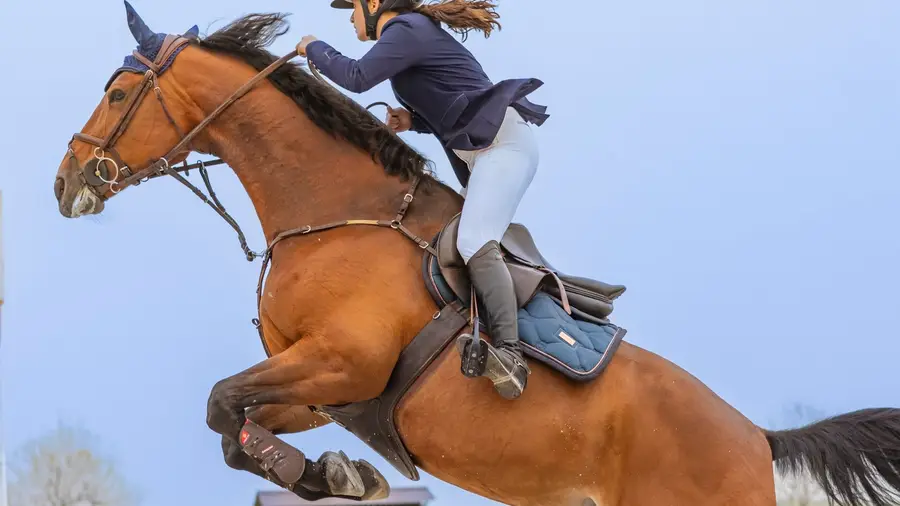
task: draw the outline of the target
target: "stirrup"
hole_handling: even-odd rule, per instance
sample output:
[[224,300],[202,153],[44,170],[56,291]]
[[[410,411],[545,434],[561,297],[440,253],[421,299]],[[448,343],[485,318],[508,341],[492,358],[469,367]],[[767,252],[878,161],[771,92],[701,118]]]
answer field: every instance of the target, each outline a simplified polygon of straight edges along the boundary
[[[464,376],[470,378],[487,377],[493,384],[494,388],[501,397],[511,400],[520,397],[527,384],[527,379],[531,372],[526,362],[509,349],[497,348],[482,339],[476,339],[470,334],[461,334],[457,340],[457,346],[461,359],[461,369]],[[511,365],[506,364],[511,361]]]
[[457,339],[457,346],[461,359],[461,371],[463,375],[469,378],[476,378],[484,376],[486,369],[489,344],[476,335],[466,333],[461,335]]
[[480,322],[478,314],[477,300],[474,283],[471,288],[471,295],[470,314],[469,319],[472,326],[472,334],[466,333],[459,336],[457,340],[457,346],[461,359],[461,370],[463,375],[469,378],[475,378],[483,376],[485,372],[487,360],[487,350],[489,345],[481,338],[480,331]]

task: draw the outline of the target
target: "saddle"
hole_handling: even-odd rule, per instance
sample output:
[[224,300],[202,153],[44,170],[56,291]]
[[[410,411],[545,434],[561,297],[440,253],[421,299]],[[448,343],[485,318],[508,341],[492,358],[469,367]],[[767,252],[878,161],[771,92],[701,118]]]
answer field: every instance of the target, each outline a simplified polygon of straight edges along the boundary
[[[449,220],[431,243],[434,248],[423,248],[423,275],[425,283],[439,310],[402,352],[384,391],[375,399],[341,405],[313,406],[309,408],[353,434],[384,458],[405,477],[415,481],[419,479],[418,470],[396,427],[394,417],[396,408],[409,390],[426,370],[469,325],[467,309],[471,302],[471,286],[465,264],[456,247],[460,214]],[[564,363],[565,354],[554,350],[558,343],[545,346],[536,338],[524,343],[527,354],[574,379],[584,381],[599,375],[612,357],[626,331],[607,322],[613,310],[613,301],[624,293],[626,288],[583,277],[564,274],[549,263],[539,251],[531,234],[524,225],[512,223],[500,242],[506,264],[511,272],[520,312],[520,321],[532,319],[552,321],[552,309],[561,307],[565,309],[552,325],[569,348],[566,352],[591,361],[591,370],[575,374]],[[587,325],[584,332],[572,324],[576,319]],[[557,330],[561,323],[570,334]],[[579,337],[578,348],[574,348],[575,336]]]
[[[613,311],[613,301],[625,292],[626,286],[613,285],[592,279],[564,274],[552,266],[539,250],[529,230],[523,224],[511,223],[500,242],[506,264],[511,274],[519,308],[525,307],[540,290],[560,300],[567,313],[572,314],[572,307],[600,320],[606,320]],[[444,280],[457,297],[467,306],[471,303],[471,286],[465,263],[456,247],[460,214],[456,214],[444,227],[436,239],[437,262]]]

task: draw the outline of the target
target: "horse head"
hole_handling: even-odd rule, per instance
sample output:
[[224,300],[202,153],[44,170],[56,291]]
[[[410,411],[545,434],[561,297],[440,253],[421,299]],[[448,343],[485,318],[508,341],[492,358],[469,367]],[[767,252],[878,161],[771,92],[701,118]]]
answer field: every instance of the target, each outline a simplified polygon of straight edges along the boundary
[[[426,175],[426,159],[404,142],[356,102],[314,77],[302,64],[289,62],[298,54],[293,51],[279,58],[265,48],[289,29],[284,14],[251,14],[236,20],[212,34],[200,38],[196,25],[182,35],[155,33],[126,1],[129,27],[138,46],[106,82],[105,94],[83,129],[73,136],[56,175],[55,193],[61,215],[73,218],[102,212],[106,201],[126,188],[165,174],[173,177],[193,191],[236,229],[248,259],[255,257],[247,248],[240,230],[213,195],[205,171],[205,164],[227,163],[242,182],[256,208],[263,228],[291,226],[299,212],[309,216],[325,212],[323,199],[329,199],[329,205],[344,206],[362,194],[374,199],[376,186],[389,195],[413,177]],[[211,195],[207,196],[181,175],[193,166],[177,166],[192,152],[216,155],[220,160],[196,163]]]
[[[179,159],[161,160],[182,138],[185,127],[191,123],[183,94],[177,93],[178,85],[160,86],[174,82],[169,75],[176,58],[198,35],[198,27],[194,26],[181,36],[153,32],[130,4],[126,1],[127,22],[138,46],[111,75],[104,89],[104,96],[81,131],[73,136],[66,155],[58,170],[54,189],[62,216],[73,218],[102,212],[105,201],[129,185],[140,181],[134,177],[155,163],[176,163]],[[176,154],[181,160],[190,152],[187,148]],[[152,100],[143,100],[152,95]]]

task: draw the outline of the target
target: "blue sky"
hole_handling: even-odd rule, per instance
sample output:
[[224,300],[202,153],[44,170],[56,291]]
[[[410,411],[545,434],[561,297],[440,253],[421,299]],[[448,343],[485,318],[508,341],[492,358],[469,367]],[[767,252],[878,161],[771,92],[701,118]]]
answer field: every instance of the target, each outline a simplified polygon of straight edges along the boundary
[[[487,41],[473,35],[468,43],[494,79],[535,75],[546,83],[533,100],[548,105],[551,118],[539,131],[541,166],[516,218],[529,226],[550,260],[563,270],[629,286],[613,317],[629,331],[628,340],[662,355],[690,371],[758,424],[781,423],[786,407],[799,401],[831,414],[871,406],[900,405],[900,376],[894,374],[899,345],[900,242],[895,219],[900,212],[897,133],[900,128],[900,60],[897,45],[900,5],[890,1],[612,2],[565,4],[518,0],[501,4],[504,29]],[[2,61],[0,143],[7,160],[0,169],[7,267],[7,301],[3,311],[2,386],[6,443],[12,448],[55,427],[59,419],[95,431],[149,506],[188,504],[248,506],[266,481],[230,470],[222,462],[218,438],[204,424],[206,399],[212,384],[265,358],[252,325],[257,264],[244,261],[232,230],[176,181],[158,180],[116,198],[102,217],[71,222],[58,215],[52,191],[53,178],[71,134],[80,129],[99,100],[108,75],[134,47],[120,1],[48,2],[4,2],[0,50]],[[369,47],[355,40],[346,11],[330,10],[327,2],[134,0],[137,9],[157,31],[182,31],[196,23],[205,32],[250,11],[293,11],[291,31],[274,45],[281,55],[309,32],[356,57]],[[397,487],[406,483],[383,460],[336,426],[287,438],[310,455],[337,448],[377,464]],[[259,249],[263,241],[251,205],[231,171],[212,169],[219,196]],[[491,504],[425,476],[439,506]],[[448,164],[433,137],[405,133],[405,138],[436,161],[440,177],[456,185]],[[393,101],[386,83],[356,99]]]

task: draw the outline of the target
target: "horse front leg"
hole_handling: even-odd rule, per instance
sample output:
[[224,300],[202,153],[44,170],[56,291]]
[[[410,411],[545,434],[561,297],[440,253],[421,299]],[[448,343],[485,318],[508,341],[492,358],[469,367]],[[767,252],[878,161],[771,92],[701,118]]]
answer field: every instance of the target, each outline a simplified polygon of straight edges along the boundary
[[[342,350],[338,339],[303,338],[285,351],[233,376],[218,382],[212,389],[208,403],[207,423],[210,428],[223,436],[223,451],[230,466],[247,470],[270,480],[306,499],[315,499],[332,496],[356,499],[375,499],[387,497],[389,490],[386,480],[373,466],[364,460],[352,461],[343,453],[326,452],[315,462],[307,459],[303,453],[281,440],[265,427],[251,421],[254,407],[262,414],[270,406],[290,406],[290,410],[305,409],[311,405],[339,404],[364,400],[378,396],[393,366],[389,359],[377,360],[379,354],[368,355],[362,350]],[[235,456],[234,446],[226,441],[232,441],[255,465],[242,457]],[[314,418],[302,417],[301,424]]]

